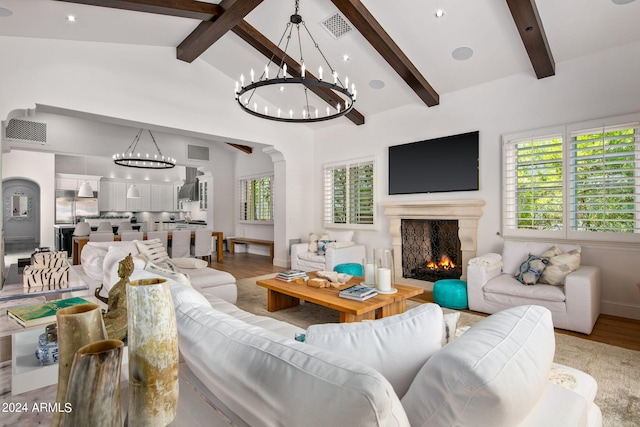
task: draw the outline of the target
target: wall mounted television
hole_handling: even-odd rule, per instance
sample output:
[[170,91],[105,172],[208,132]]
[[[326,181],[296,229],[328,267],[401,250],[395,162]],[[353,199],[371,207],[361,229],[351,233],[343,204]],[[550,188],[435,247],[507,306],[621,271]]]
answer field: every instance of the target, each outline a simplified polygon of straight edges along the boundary
[[479,189],[479,131],[466,133],[389,147],[388,155],[389,161],[389,195],[404,194],[461,191],[471,191]]

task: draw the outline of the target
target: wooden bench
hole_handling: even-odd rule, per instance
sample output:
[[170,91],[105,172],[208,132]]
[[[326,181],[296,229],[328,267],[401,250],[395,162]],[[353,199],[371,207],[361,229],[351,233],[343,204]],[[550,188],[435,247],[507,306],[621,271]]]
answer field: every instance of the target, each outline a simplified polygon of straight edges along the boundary
[[263,240],[250,238],[238,237],[232,237],[227,239],[230,244],[229,249],[230,253],[234,253],[235,244],[246,244],[248,245],[253,244],[257,245],[268,246],[270,250],[270,256],[271,262],[273,262],[274,256],[274,242],[269,240]]

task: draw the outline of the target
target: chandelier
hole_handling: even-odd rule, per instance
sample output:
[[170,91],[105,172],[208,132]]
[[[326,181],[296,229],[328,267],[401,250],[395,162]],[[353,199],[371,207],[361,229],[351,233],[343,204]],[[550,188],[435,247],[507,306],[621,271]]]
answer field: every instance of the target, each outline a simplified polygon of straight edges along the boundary
[[126,150],[121,153],[117,153],[112,156],[114,163],[121,166],[148,169],[167,169],[175,167],[176,161],[174,158],[166,157],[162,154],[151,131],[147,130],[155,147],[155,152],[149,153],[142,153],[138,150],[138,146],[142,134],[144,130],[140,129],[132,142]]
[[[299,0],[295,0],[295,13],[291,15],[278,44],[258,79],[252,68],[249,79],[245,79],[244,75],[240,75],[240,81],[235,83],[235,98],[239,105],[245,112],[264,119],[295,123],[316,122],[334,119],[349,113],[353,108],[357,93],[353,82],[349,88],[349,80],[346,76],[344,82],[339,78],[338,73],[330,64],[299,14]],[[311,74],[302,54],[302,40],[305,33],[328,68],[325,75],[321,64],[318,68],[318,77]],[[267,99],[270,93],[272,98],[276,93],[290,93],[286,101],[291,102],[291,98],[297,96],[301,103],[296,107],[280,108],[259,104],[255,98]],[[310,105],[308,89],[313,92],[320,90],[330,94],[331,103],[324,110]],[[297,41],[300,59],[297,63],[286,53],[293,39]]]

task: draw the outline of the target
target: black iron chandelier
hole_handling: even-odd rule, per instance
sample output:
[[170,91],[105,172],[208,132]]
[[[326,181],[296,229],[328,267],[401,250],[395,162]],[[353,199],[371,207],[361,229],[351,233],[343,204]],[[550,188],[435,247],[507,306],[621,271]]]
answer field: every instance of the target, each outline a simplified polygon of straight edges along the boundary
[[148,131],[152,142],[155,147],[155,152],[149,153],[142,153],[138,150],[138,146],[142,134],[144,130],[141,128],[127,149],[121,153],[117,153],[112,156],[114,163],[121,166],[146,169],[167,169],[175,167],[177,161],[173,158],[167,157],[163,155],[157,144],[153,135],[149,129]]
[[[254,69],[251,70],[249,80],[245,81],[244,75],[240,75],[240,81],[235,83],[235,98],[242,109],[246,112],[260,118],[284,122],[299,123],[325,121],[340,117],[350,112],[353,108],[357,93],[353,82],[349,88],[349,78],[345,77],[344,83],[339,77],[337,72],[330,64],[299,14],[299,0],[295,0],[295,13],[291,15],[278,44],[271,57],[256,81]],[[256,98],[266,99],[270,89],[276,93],[293,92],[297,87],[302,107],[284,109],[266,105],[260,105]],[[329,79],[324,79],[323,68],[319,65],[317,77],[310,73],[302,53],[302,37],[306,33],[311,42],[328,68]],[[311,105],[309,99],[309,88],[313,92],[318,90],[326,92],[332,103],[323,110]],[[296,63],[292,58],[288,56],[287,51],[294,35],[298,43],[300,60]],[[276,68],[274,73],[270,73],[270,68]],[[293,66],[287,67],[287,62]],[[304,32],[300,31],[302,26]]]

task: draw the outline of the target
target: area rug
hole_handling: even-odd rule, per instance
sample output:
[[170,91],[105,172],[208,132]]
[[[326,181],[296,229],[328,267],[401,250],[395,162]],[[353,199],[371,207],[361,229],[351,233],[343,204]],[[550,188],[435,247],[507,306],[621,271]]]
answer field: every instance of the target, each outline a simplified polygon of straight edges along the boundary
[[[556,332],[556,351],[554,361],[586,372],[595,378],[598,384],[598,390],[595,401],[602,411],[603,417],[603,426],[612,427],[637,427],[640,423],[640,352],[591,341]],[[303,303],[298,306],[271,313],[266,310],[266,289],[255,285],[256,280],[273,277],[274,274],[238,280],[238,296],[237,307],[258,315],[262,315],[282,320],[306,329],[311,324],[339,322],[339,312],[311,303]],[[458,327],[472,326],[484,317],[462,311]],[[421,303],[408,300],[407,307],[412,308]]]

